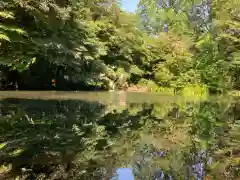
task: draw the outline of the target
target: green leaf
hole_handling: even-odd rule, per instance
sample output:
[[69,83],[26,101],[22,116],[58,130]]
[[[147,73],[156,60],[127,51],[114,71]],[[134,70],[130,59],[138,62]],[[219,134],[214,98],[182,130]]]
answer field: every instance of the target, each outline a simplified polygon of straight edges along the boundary
[[144,73],[138,66],[134,65],[132,65],[130,71],[130,73],[138,75],[142,75]]
[[15,19],[14,14],[10,12],[4,11],[0,11],[0,17],[11,19]]
[[6,146],[8,144],[6,143],[1,143],[0,146],[0,150]]
[[2,34],[0,30],[0,40],[5,40],[10,42],[10,38],[5,34]]
[[11,156],[17,156],[21,154],[24,150],[22,149],[17,149],[12,152],[8,154]]

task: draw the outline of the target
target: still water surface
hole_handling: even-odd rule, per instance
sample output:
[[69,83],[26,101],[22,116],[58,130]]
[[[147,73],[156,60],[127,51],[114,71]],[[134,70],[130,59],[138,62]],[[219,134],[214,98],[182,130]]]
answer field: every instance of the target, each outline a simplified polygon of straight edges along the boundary
[[240,180],[240,104],[238,98],[228,97],[210,97],[203,99],[196,97],[166,96],[157,94],[139,93],[110,92],[0,92],[0,179],[39,180],[141,180],[226,180]]

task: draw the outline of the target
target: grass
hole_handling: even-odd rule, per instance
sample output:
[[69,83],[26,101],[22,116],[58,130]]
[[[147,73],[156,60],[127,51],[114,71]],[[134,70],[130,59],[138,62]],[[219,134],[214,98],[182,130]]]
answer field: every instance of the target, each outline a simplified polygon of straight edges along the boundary
[[196,84],[192,84],[194,85],[188,85],[180,90],[180,95],[188,97],[188,96],[195,97],[207,97],[208,93],[207,87]]
[[150,92],[157,93],[161,93],[165,95],[174,95],[175,93],[175,92],[174,88],[164,87],[158,86],[154,81],[142,79],[138,84],[140,86],[148,87],[147,88],[149,93]]
[[174,88],[168,87],[162,87],[157,85],[154,81],[142,79],[138,84],[139,86],[143,86],[148,88],[148,92],[160,93],[166,95],[179,95],[187,97],[199,97],[203,98],[207,97],[208,93],[208,90],[206,86],[195,84],[191,84],[186,86],[179,91],[177,92]]

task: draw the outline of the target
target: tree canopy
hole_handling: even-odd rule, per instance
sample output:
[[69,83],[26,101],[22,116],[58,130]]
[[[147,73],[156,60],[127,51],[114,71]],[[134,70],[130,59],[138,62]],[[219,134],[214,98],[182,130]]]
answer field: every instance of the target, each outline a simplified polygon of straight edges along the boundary
[[[121,10],[121,1],[111,0],[37,0],[4,0],[0,5],[0,52],[1,88],[5,89],[10,84],[17,84],[18,89],[76,89],[80,90],[91,89],[124,89],[135,86],[139,87],[143,86],[153,91],[158,91],[161,87],[174,89],[175,92],[190,85],[196,85],[212,92],[223,91],[227,89],[238,89],[239,85],[238,71],[239,73],[239,1],[216,0],[212,1],[204,0],[186,0],[182,1],[174,0],[141,0],[138,6],[137,13],[128,13]],[[55,85],[52,84],[52,78],[56,81]]]

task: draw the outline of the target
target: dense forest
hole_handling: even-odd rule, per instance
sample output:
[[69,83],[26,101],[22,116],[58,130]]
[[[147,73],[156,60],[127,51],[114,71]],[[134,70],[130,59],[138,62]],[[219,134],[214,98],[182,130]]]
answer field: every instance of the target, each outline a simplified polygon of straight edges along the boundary
[[116,0],[1,0],[0,6],[0,89],[38,90],[97,90],[143,88],[155,92],[167,90],[177,92],[187,88],[197,89],[201,92],[207,90],[213,93],[229,90],[238,90],[240,85],[239,75],[240,51],[240,4],[238,0],[140,0],[136,13],[127,13],[121,9],[121,2]]

